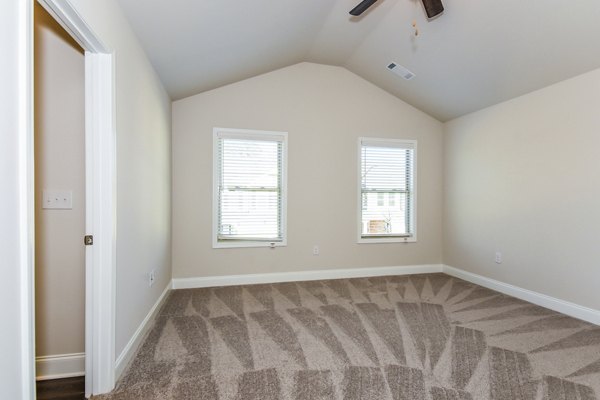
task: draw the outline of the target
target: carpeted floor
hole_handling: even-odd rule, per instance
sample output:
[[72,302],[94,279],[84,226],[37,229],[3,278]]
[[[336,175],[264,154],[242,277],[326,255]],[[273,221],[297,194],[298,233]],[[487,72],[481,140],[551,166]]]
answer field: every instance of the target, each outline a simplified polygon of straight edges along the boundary
[[505,400],[591,400],[600,395],[600,327],[559,314],[443,274],[420,275],[273,284],[172,291],[150,333],[115,391],[102,399],[155,399],[316,400],[327,399],[370,400],[383,399],[434,400],[500,399]]

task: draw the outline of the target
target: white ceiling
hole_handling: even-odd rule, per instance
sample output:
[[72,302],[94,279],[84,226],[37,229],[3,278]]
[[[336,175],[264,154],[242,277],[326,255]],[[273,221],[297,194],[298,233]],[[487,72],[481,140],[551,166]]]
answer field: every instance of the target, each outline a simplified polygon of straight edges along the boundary
[[[380,0],[359,19],[347,14],[361,0],[119,0],[126,14],[171,97],[178,99],[303,61],[343,66],[365,79],[440,120],[445,121],[600,67],[600,0],[443,0],[446,9],[443,15],[431,21],[426,21],[420,0]],[[403,65],[418,75],[412,81],[405,81],[385,69],[392,60]],[[420,34],[416,38],[411,23],[417,21]]]

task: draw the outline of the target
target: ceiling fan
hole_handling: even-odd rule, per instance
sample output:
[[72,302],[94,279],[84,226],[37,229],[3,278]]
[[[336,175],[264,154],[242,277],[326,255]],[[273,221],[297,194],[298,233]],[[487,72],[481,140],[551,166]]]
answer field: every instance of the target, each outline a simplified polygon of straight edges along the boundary
[[[441,0],[422,0],[427,16],[430,19],[440,14],[444,11],[444,8]],[[349,12],[354,16],[359,16],[363,13],[378,0],[364,0]]]

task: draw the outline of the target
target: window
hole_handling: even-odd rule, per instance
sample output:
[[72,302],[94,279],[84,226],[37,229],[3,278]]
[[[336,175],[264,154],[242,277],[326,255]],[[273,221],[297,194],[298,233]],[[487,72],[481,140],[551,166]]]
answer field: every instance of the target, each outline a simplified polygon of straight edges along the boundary
[[213,247],[243,247],[282,246],[286,244],[286,183],[287,133],[214,128],[214,180]]
[[360,138],[359,143],[359,200],[360,204],[359,233],[358,239],[359,243],[399,242],[416,242],[416,178],[416,141],[366,138]]

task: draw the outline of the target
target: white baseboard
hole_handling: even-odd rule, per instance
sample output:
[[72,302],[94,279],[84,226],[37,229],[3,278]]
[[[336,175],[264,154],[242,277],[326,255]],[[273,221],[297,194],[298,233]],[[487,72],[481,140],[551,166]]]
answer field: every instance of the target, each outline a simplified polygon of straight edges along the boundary
[[76,353],[72,354],[67,354],[36,357],[36,380],[40,381],[43,380],[57,379],[81,376],[85,376],[85,353]]
[[402,266],[341,269],[314,270],[280,273],[249,274],[241,275],[219,276],[184,278],[177,278],[173,279],[173,289],[179,289],[213,287],[239,285],[272,283],[334,279],[369,277],[396,275],[403,275],[427,273],[437,273],[442,272],[443,268],[441,264]]
[[119,379],[127,366],[135,354],[141,342],[149,328],[166,296],[172,287],[172,283],[170,281],[158,299],[139,326],[115,362],[115,382]]
[[561,313],[582,320],[598,325],[600,325],[600,311],[556,298],[512,285],[479,275],[446,265],[443,265],[443,272],[447,274],[476,284],[532,303]]

